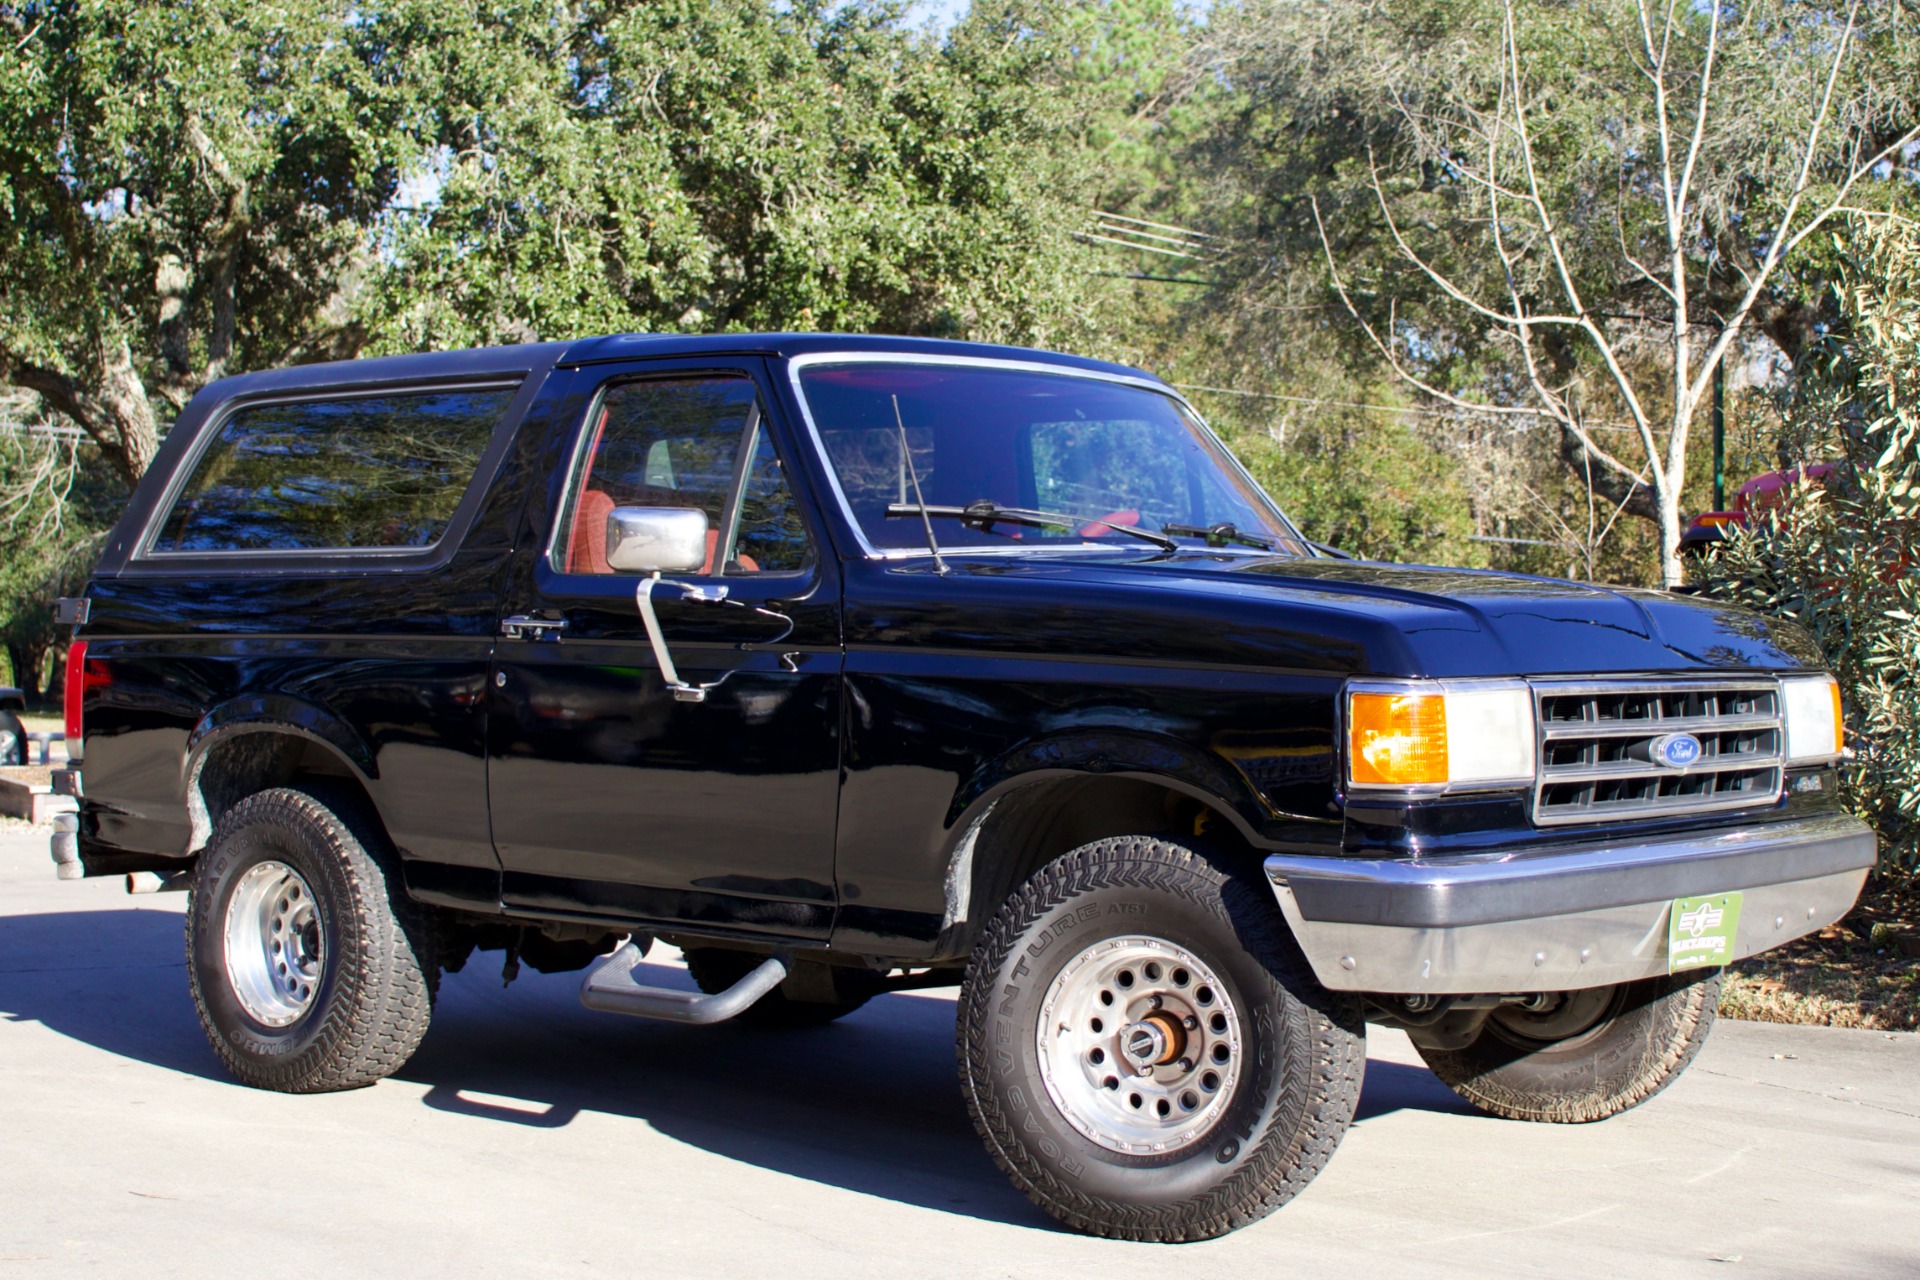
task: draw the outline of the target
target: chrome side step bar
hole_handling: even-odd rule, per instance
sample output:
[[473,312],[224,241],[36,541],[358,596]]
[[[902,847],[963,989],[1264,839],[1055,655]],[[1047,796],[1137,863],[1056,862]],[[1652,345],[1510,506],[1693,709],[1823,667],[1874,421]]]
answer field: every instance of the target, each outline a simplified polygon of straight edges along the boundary
[[642,935],[630,940],[585,974],[579,991],[582,1005],[596,1011],[656,1019],[690,1025],[710,1025],[738,1015],[778,986],[788,976],[788,960],[778,956],[767,959],[724,992],[709,994],[642,985],[634,980],[632,972],[644,956],[651,940]]

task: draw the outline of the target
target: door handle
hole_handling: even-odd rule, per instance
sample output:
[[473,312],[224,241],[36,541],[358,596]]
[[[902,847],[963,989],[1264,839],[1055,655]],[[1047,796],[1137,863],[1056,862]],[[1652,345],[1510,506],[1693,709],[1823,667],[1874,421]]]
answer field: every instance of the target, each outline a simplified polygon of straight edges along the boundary
[[506,638],[539,640],[548,638],[550,632],[555,638],[568,625],[564,619],[545,618],[522,614],[503,619],[500,624],[500,635]]

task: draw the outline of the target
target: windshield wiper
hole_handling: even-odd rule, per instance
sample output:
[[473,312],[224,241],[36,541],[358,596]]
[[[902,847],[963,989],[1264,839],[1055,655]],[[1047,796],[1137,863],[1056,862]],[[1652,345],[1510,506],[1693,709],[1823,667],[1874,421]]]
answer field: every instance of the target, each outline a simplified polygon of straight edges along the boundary
[[918,516],[956,519],[967,527],[990,533],[995,523],[1002,523],[1038,528],[1058,528],[1067,529],[1095,525],[1157,545],[1166,550],[1176,550],[1178,545],[1171,537],[1145,529],[1075,516],[1002,506],[989,500],[978,500],[963,507],[930,505],[922,503],[895,503],[888,506],[885,513],[889,519]]
[[1222,522],[1209,526],[1201,526],[1172,523],[1162,525],[1162,534],[1204,538],[1210,547],[1222,547],[1234,543],[1268,551],[1274,550],[1276,545],[1271,539],[1239,531],[1232,522]]

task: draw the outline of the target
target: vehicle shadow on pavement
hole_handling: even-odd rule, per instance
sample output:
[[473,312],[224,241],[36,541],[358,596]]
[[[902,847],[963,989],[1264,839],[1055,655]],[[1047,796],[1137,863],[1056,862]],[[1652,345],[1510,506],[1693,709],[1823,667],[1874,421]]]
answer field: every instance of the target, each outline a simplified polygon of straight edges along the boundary
[[[481,953],[464,972],[444,978],[432,1030],[398,1078],[424,1086],[426,1107],[521,1127],[561,1129],[585,1112],[631,1117],[668,1138],[757,1167],[920,1207],[1040,1229],[1058,1228],[1006,1182],[982,1149],[960,1098],[953,1049],[954,1004],[947,992],[885,995],[835,1025],[799,1031],[760,1031],[747,1026],[683,1027],[588,1012],[577,1001],[578,974],[543,975],[529,971],[502,990],[496,953]],[[123,910],[7,916],[0,926],[0,1020],[30,1021],[122,1057],[219,1082],[227,1079],[202,1034],[188,994],[177,911]],[[1458,1113],[1467,1107],[1424,1069],[1373,1059],[1355,1119],[1366,1120],[1403,1109]],[[635,976],[666,985],[688,985],[684,969],[649,963]]]
[[133,908],[107,911],[13,914],[0,918],[0,1022],[33,1021],[70,1038],[129,1059],[212,1080],[229,1080],[199,1026],[186,979],[180,912]]
[[[445,979],[432,1032],[399,1078],[428,1085],[427,1106],[518,1126],[558,1129],[583,1112],[632,1117],[666,1138],[761,1168],[915,1206],[1041,1229],[1056,1225],[1010,1186],[983,1151],[959,1095],[953,1052],[954,1003],[934,995],[889,995],[831,1026],[766,1032],[741,1024],[685,1027],[588,1012],[577,1001],[578,974],[522,974],[506,991],[500,988],[497,954],[480,954],[468,971]],[[688,987],[685,970],[649,963],[635,972],[642,982]]]
[[1474,1108],[1444,1084],[1428,1068],[1369,1058],[1362,1092],[1354,1118],[1355,1124],[1397,1111],[1414,1110],[1447,1114],[1478,1115]]

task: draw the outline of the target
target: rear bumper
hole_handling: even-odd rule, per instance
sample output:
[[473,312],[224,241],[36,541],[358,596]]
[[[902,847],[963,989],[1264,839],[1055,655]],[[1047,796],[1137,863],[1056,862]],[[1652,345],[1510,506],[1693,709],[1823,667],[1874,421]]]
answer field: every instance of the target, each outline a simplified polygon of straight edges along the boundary
[[1829,816],[1726,828],[1630,846],[1604,844],[1428,859],[1368,860],[1282,855],[1267,858],[1264,867],[1286,918],[1321,983],[1329,989],[1391,993],[1478,994],[1568,990],[1608,985],[1667,973],[1668,910],[1673,899],[1739,890],[1744,897],[1735,950],[1743,958],[1831,924],[1851,908],[1878,853],[1872,830],[1850,815]]

